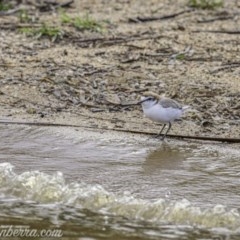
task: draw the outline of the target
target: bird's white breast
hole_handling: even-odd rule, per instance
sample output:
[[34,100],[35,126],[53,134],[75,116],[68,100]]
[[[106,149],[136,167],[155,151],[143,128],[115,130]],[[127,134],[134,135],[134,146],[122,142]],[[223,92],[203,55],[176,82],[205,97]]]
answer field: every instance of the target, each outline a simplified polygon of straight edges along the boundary
[[174,108],[171,107],[167,108],[163,108],[160,104],[156,104],[151,106],[147,106],[143,104],[142,106],[145,116],[152,120],[153,121],[165,123],[171,122],[175,120],[176,119],[180,118],[183,112],[182,109]]

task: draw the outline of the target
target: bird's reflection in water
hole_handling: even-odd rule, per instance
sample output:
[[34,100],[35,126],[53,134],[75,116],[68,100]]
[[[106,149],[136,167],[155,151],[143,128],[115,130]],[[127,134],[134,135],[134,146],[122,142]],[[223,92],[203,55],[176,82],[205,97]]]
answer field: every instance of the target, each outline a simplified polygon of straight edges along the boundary
[[149,153],[146,157],[146,159],[143,164],[144,173],[149,174],[160,171],[165,170],[173,170],[180,169],[182,164],[185,159],[189,156],[190,150],[189,148],[185,148],[182,146],[172,146],[166,143],[163,143],[159,148]]

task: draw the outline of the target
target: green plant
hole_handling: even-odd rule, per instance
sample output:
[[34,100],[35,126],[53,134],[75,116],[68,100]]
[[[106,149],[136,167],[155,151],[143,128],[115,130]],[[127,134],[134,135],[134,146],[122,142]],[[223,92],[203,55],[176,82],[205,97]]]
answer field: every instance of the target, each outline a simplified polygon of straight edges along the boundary
[[49,37],[57,37],[62,35],[62,31],[58,28],[57,27],[53,27],[49,26],[44,23],[37,31],[37,33],[36,31],[38,37],[46,36]]
[[34,29],[29,27],[23,27],[18,30],[20,31],[18,32],[23,33],[27,35],[33,35]]
[[12,8],[12,5],[9,3],[5,3],[1,1],[0,2],[0,11],[6,11]]
[[19,12],[19,20],[21,23],[25,23],[30,21],[30,18],[28,14],[28,11],[24,9],[21,9]]
[[88,30],[97,31],[101,31],[102,27],[99,23],[92,19],[87,15],[87,16],[83,18],[77,17],[75,18],[73,23],[74,27],[78,29],[79,30]]
[[224,0],[189,0],[188,3],[189,6],[191,7],[203,9],[208,9],[212,10],[219,7],[222,7],[224,2],[222,1]]
[[185,57],[186,57],[184,53],[179,53],[178,55],[177,53],[176,59],[181,61],[185,59]]
[[73,18],[72,18],[64,12],[62,12],[60,16],[61,18],[61,22],[64,23],[72,23],[73,22]]
[[96,31],[100,32],[102,29],[103,28],[102,25],[95,20],[89,17],[89,15],[87,15],[84,17],[71,17],[65,13],[62,13],[61,16],[61,22],[65,24],[70,24],[76,28],[77,29],[81,31],[88,30],[92,31]]
[[56,41],[55,40],[62,37],[64,33],[63,32],[62,30],[56,27],[52,27],[45,24],[47,23],[43,23],[41,27],[37,28],[29,27],[25,27],[20,29],[20,32],[25,34],[29,36],[35,36],[36,38],[47,37],[51,38],[52,41]]

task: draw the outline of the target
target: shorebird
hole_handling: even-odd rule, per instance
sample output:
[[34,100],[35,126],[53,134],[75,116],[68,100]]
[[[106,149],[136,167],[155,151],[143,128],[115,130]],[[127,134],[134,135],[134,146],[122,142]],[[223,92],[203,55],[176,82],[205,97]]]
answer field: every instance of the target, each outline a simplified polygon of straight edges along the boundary
[[150,92],[146,92],[141,98],[140,102],[137,102],[142,105],[142,108],[145,116],[153,121],[162,123],[164,124],[161,130],[157,136],[155,137],[157,137],[161,136],[162,132],[168,123],[168,128],[164,135],[162,136],[162,140],[164,140],[167,134],[171,128],[172,124],[173,121],[180,118],[183,114],[189,107],[190,106],[183,106],[173,99],[162,97],[154,93]]

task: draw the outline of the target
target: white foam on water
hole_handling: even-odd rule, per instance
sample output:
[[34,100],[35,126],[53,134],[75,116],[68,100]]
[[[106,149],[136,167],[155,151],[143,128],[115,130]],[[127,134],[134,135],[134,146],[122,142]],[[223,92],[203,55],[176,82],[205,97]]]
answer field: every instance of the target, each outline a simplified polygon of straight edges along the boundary
[[154,224],[167,223],[213,228],[217,229],[221,228],[233,230],[237,230],[240,225],[240,215],[238,209],[227,209],[227,207],[222,205],[216,205],[211,208],[204,209],[196,206],[186,199],[175,201],[171,201],[164,199],[160,199],[153,201],[135,198],[128,192],[118,195],[108,192],[100,185],[92,185],[76,182],[66,183],[63,175],[60,171],[53,174],[48,174],[38,171],[29,171],[18,174],[14,172],[14,166],[9,163],[0,163],[0,189],[2,193],[1,198],[13,198],[26,201],[35,201],[41,204],[61,204],[73,206],[113,215],[126,217],[130,219],[137,219],[147,221]]

